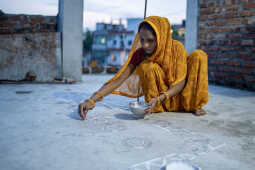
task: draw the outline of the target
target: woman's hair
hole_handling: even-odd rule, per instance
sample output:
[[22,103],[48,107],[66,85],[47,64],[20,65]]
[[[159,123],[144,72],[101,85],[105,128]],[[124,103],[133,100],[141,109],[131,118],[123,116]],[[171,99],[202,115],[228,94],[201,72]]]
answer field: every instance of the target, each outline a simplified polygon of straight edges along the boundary
[[156,33],[150,24],[146,22],[142,22],[139,26],[138,31],[139,33],[142,28],[149,30],[156,38]]

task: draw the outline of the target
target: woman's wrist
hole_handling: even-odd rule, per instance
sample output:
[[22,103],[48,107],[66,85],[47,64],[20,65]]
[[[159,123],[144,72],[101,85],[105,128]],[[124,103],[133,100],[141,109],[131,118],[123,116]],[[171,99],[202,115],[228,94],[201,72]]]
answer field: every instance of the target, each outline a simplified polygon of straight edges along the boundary
[[84,101],[90,103],[91,107],[94,108],[95,106],[95,100],[94,100],[90,98],[88,99],[87,99]]
[[163,94],[159,95],[159,98],[162,103],[165,99],[166,98],[165,95],[161,95]]
[[91,99],[96,103],[98,101],[99,101],[103,100],[104,96],[102,92],[101,91],[97,91],[94,93],[93,94],[90,98]]

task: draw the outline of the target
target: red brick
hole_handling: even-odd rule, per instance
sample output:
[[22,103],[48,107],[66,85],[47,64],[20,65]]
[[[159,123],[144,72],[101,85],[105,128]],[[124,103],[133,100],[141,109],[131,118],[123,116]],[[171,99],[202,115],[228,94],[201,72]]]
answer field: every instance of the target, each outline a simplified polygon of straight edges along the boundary
[[200,15],[206,15],[211,14],[215,12],[214,9],[203,9],[201,10],[200,11]]
[[212,14],[214,15],[210,15],[209,14],[208,19],[217,19],[221,17],[221,15],[217,14]]
[[244,36],[240,33],[236,33],[236,34],[227,35],[227,38],[242,38]]
[[23,24],[23,27],[30,27],[32,25],[30,24]]
[[216,58],[218,56],[214,53],[206,53],[208,54],[208,58]]
[[208,34],[207,36],[206,34],[206,39],[211,40],[209,39],[214,39],[216,37],[213,35]]
[[225,0],[224,3],[224,5],[231,5],[235,3],[235,1],[233,0]]
[[206,15],[200,15],[199,18],[201,20],[207,20],[208,18],[208,16]]
[[226,7],[226,11],[238,11],[240,7],[239,5],[232,5],[231,7],[227,8]]
[[10,28],[15,26],[17,24],[8,22],[2,22],[1,24],[0,22],[0,27],[5,27],[8,28],[6,27]]
[[247,27],[245,28],[247,32],[251,33],[255,33],[255,26],[250,26],[252,27]]
[[213,64],[220,65],[224,65],[225,63],[225,62],[220,60],[214,59],[216,60],[210,60],[210,63]]
[[253,40],[242,40],[241,43],[241,45],[253,45]]
[[220,49],[218,50],[225,51],[232,51],[233,49],[233,47],[231,46],[225,46],[227,47],[223,46],[218,48]]
[[[217,21],[214,25],[218,26],[222,26],[226,25],[226,21]],[[211,26],[213,25],[209,25],[207,26]]]
[[225,78],[227,76],[226,73],[214,73],[214,76],[217,78]]
[[238,12],[230,12],[232,13],[227,13],[222,16],[225,18],[234,18],[238,16],[237,13]]
[[255,24],[255,18],[254,17],[251,17],[247,18],[247,24]]
[[227,10],[224,8],[216,8],[215,11],[215,13],[219,13],[224,12]]
[[200,8],[207,8],[207,5],[206,4],[202,4],[201,3]]
[[213,66],[208,66],[208,70],[211,71],[216,71],[217,69],[217,67]]
[[19,15],[13,15],[15,16],[10,16],[10,20],[15,21],[20,21],[21,19]]
[[241,12],[240,13],[241,18],[242,17],[246,17],[253,16],[255,15],[255,12],[251,11],[243,11]]
[[216,22],[214,21],[209,21],[204,24],[208,27],[217,25],[216,24]]
[[28,16],[24,16],[23,23],[26,24],[30,21],[28,21]]
[[232,31],[233,32],[241,32],[241,27],[235,27],[237,28],[233,28]]
[[200,33],[199,38],[200,39],[206,39],[207,36],[204,34],[201,35]]
[[248,4],[244,6],[244,10],[245,9],[255,8],[255,3],[251,3],[253,4]]
[[208,33],[208,29],[199,29],[198,33],[199,31],[199,34],[204,34]]
[[209,46],[208,48],[207,46],[207,50],[210,51],[218,51],[218,47]]
[[233,46],[233,51],[237,51],[241,54],[243,52],[247,52],[248,51],[249,52],[252,48],[251,47],[253,46],[248,46],[236,45],[238,46]]
[[242,36],[242,38],[255,38],[255,34],[246,33],[245,35],[245,32]]
[[224,45],[228,43],[228,41],[226,40],[220,40],[216,43],[219,45]]
[[32,28],[36,28],[38,24],[32,23],[31,26]]
[[228,33],[233,31],[233,29],[229,28],[221,28],[221,32]]
[[251,55],[253,54],[240,54],[235,57],[243,60],[254,60],[255,58]]
[[242,20],[241,20],[238,18],[235,19],[227,20],[227,25],[241,25],[242,24]]
[[231,45],[239,45],[239,41],[237,40],[229,40],[228,44]]
[[243,64],[245,67],[255,67],[255,62],[247,62]]
[[250,0],[238,0],[238,3],[244,3],[242,2],[246,3]]
[[235,72],[236,72],[244,74],[253,74],[253,69],[249,68],[235,68]]
[[245,76],[245,81],[251,82],[255,82],[255,77],[253,76]]
[[220,67],[220,71],[228,72],[232,72],[233,70],[233,68],[229,67],[222,67],[224,66]]
[[52,24],[56,24],[56,17],[51,17],[50,20],[51,25]]
[[238,81],[242,81],[243,79],[243,77],[244,76],[235,74],[228,77],[230,80]]
[[40,23],[44,22],[45,18],[43,17],[31,17],[31,21],[36,23]]
[[213,7],[217,6],[217,3],[215,2],[209,2],[208,5],[208,7]]
[[232,66],[240,66],[240,62],[230,61],[229,62],[228,60],[227,65]]
[[201,41],[200,39],[199,44],[202,45],[206,45],[208,43],[205,41]]
[[7,29],[0,29],[0,34],[11,34],[13,30]]

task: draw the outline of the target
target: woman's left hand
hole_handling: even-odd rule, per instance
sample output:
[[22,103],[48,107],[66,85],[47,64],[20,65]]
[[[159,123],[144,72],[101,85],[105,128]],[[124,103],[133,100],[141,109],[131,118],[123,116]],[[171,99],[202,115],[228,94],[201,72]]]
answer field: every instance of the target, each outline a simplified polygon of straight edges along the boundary
[[154,108],[156,106],[157,102],[157,98],[151,98],[151,99],[148,104],[149,107],[145,109],[145,114],[150,114],[152,110],[152,108]]

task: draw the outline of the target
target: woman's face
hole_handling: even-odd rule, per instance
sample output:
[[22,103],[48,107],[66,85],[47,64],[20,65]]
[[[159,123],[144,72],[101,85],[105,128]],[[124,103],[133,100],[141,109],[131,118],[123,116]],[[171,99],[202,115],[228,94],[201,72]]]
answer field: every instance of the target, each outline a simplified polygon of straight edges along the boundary
[[144,51],[147,55],[152,55],[156,49],[157,43],[156,37],[155,37],[151,31],[145,28],[141,28],[139,32],[140,36],[140,40],[142,47]]

